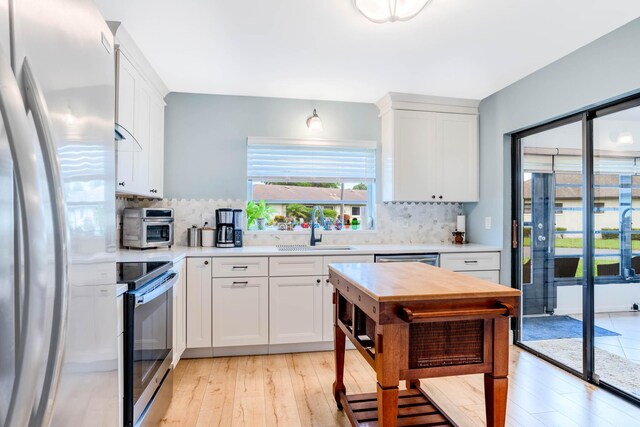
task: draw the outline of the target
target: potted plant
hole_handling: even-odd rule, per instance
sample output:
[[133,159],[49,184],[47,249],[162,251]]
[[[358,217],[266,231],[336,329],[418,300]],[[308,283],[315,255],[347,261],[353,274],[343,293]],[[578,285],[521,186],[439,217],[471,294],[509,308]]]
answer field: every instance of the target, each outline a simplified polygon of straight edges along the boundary
[[248,201],[246,210],[247,214],[247,227],[250,228],[255,225],[257,225],[258,230],[264,230],[267,221],[271,219],[272,215],[274,212],[274,208],[270,206],[267,206],[264,200],[260,200],[260,202],[256,203],[253,201]]
[[347,229],[349,229],[351,224],[351,218],[349,214],[345,214],[343,215],[344,221],[344,227]]

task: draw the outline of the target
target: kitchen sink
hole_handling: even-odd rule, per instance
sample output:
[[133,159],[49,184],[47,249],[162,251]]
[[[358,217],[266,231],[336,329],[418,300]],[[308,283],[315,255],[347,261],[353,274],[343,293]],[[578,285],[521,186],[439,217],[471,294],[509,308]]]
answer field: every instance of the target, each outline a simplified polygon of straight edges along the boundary
[[318,245],[314,246],[304,245],[276,245],[277,251],[284,251],[288,252],[293,251],[298,251],[302,252],[309,251],[331,251],[335,250],[344,251],[352,250],[353,248],[349,246],[331,245]]

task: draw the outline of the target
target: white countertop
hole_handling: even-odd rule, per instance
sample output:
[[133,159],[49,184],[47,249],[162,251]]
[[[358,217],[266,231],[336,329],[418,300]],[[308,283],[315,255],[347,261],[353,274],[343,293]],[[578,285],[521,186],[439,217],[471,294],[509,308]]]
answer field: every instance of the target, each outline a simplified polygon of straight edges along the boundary
[[147,250],[125,249],[117,250],[117,262],[171,261],[177,262],[186,257],[221,257],[244,256],[308,256],[341,255],[386,254],[417,253],[454,253],[477,252],[499,252],[502,248],[469,243],[462,245],[445,244],[415,245],[348,245],[352,250],[330,250],[298,251],[280,251],[274,246],[247,246],[239,248],[191,247],[175,246],[171,248],[151,249]]

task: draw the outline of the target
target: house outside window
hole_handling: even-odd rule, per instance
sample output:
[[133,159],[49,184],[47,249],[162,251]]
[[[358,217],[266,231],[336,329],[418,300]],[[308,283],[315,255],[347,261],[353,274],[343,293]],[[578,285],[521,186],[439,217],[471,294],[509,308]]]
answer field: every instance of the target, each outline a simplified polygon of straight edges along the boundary
[[[323,228],[335,231],[373,229],[375,210],[375,141],[302,140],[248,137],[247,174],[248,200],[257,203],[264,201],[269,211],[265,229],[272,231],[305,230],[310,226],[313,206],[322,206],[326,220]],[[247,213],[248,230],[256,229],[257,225]]]
[[605,203],[603,202],[594,202],[594,213],[597,214],[604,214],[605,210],[604,212]]

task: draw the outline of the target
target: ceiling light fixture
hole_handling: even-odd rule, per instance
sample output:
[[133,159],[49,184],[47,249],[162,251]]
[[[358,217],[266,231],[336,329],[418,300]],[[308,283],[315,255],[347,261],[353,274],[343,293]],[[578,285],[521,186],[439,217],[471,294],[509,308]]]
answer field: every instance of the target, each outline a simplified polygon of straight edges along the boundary
[[323,129],[323,125],[321,120],[317,114],[316,109],[314,109],[313,112],[312,116],[310,116],[307,120],[307,127],[312,130],[317,131],[322,131]]
[[432,0],[353,0],[354,6],[361,14],[374,23],[380,23],[400,21],[407,21],[418,15]]
[[634,143],[634,141],[632,133],[628,131],[621,131],[617,136],[616,140],[616,144],[621,145],[630,145]]

